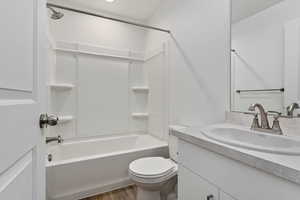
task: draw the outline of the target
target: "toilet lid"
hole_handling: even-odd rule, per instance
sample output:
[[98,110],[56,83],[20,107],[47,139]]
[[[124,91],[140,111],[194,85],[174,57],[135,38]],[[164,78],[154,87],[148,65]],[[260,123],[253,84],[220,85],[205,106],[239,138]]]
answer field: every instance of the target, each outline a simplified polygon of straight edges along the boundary
[[147,158],[143,158],[132,162],[129,167],[130,170],[134,175],[142,177],[148,177],[150,178],[163,176],[169,174],[174,171],[175,166],[173,162],[171,160],[159,157],[151,157]]

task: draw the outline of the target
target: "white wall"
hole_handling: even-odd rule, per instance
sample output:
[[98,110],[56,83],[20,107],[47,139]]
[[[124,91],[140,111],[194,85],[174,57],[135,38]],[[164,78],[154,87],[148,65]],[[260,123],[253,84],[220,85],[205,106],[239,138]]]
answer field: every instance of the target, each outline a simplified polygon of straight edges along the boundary
[[267,8],[272,6],[277,3],[284,0],[232,0],[232,8],[234,11],[232,14],[232,20],[233,22],[237,22],[243,19],[253,15]]
[[[261,89],[280,88],[284,87],[284,53],[285,49],[284,36],[284,27],[287,22],[300,16],[299,10],[300,4],[300,0],[285,0],[255,15],[234,24],[232,30],[232,48],[237,50],[237,54],[233,54],[233,77],[234,81],[233,92],[238,89]],[[279,93],[260,94],[256,96],[248,94],[246,98],[242,97],[235,93],[236,104],[240,103],[240,105],[234,105],[235,109],[245,110],[246,104],[257,103],[253,101],[264,102],[270,109],[281,110],[283,109],[283,95]]]
[[76,13],[68,11],[62,10],[65,16],[59,20],[50,20],[50,31],[55,40],[58,41],[75,42],[80,43],[91,44],[95,46],[104,46],[112,48],[136,51],[143,51],[145,47],[145,40],[146,30],[133,26],[99,18],[91,16]]
[[166,28],[172,30],[172,38],[167,34],[151,31],[148,36],[147,43],[147,49],[151,48],[160,44],[164,41],[169,40],[169,97],[169,124],[204,125],[221,121],[225,119],[225,115],[224,111],[228,108],[229,103],[228,98],[229,78],[230,48],[230,0],[191,0],[187,1],[177,0],[164,0],[156,13],[149,22],[150,24]]

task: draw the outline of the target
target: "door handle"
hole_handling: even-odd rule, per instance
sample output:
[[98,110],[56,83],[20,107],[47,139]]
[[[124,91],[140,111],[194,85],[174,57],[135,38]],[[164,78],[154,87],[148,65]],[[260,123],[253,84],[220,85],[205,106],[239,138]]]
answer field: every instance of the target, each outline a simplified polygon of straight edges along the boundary
[[48,124],[50,126],[56,126],[58,123],[59,118],[56,116],[54,115],[42,114],[40,115],[39,124],[41,129],[46,128],[47,128]]

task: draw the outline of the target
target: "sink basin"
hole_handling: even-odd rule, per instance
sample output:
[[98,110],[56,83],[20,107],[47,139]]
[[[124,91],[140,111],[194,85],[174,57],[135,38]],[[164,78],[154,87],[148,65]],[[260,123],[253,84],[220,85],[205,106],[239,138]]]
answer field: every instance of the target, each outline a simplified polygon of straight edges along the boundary
[[284,136],[274,135],[268,133],[264,133],[251,130],[243,127],[226,124],[216,125],[212,126],[202,129],[203,135],[212,140],[229,145],[237,147],[244,148],[257,151],[271,153],[275,154],[292,155],[300,155],[300,140],[295,139]]

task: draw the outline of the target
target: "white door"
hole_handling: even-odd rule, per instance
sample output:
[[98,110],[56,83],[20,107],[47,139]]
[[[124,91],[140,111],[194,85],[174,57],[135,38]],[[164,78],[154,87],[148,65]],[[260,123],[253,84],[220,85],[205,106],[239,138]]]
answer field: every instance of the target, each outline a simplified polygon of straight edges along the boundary
[[0,6],[0,75],[0,200],[44,200],[44,194],[45,180],[44,176],[43,141],[42,132],[39,127],[38,121],[39,115],[42,110],[42,100],[44,95],[42,95],[44,79],[44,69],[46,68],[45,49],[44,51],[45,41],[44,33],[46,22],[46,9],[44,0],[2,0]]

